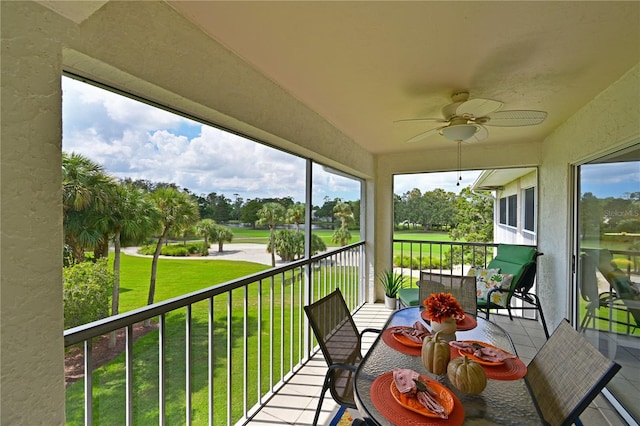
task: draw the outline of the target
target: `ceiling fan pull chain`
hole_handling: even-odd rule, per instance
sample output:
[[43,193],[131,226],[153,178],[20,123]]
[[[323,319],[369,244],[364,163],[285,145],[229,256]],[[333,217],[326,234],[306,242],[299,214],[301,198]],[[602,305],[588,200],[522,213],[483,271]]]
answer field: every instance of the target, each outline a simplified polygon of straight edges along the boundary
[[457,155],[458,159],[458,179],[456,185],[459,186],[460,186],[460,181],[462,180],[461,173],[461,141],[457,141],[457,145],[458,151]]

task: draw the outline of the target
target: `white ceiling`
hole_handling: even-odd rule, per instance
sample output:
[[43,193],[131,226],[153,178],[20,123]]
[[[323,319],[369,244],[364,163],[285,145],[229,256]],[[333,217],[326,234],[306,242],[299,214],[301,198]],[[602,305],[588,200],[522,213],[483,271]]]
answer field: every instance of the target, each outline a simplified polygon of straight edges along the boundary
[[482,144],[524,143],[541,140],[640,60],[640,2],[351,2],[229,2],[167,1],[173,8],[329,121],[357,143],[375,154],[417,149],[421,146],[435,148],[452,144],[438,134],[413,145],[404,141],[439,124],[430,122],[394,124],[395,120],[419,117],[441,117],[440,108],[449,102],[453,91],[467,88],[472,96],[498,100],[505,103],[504,110],[529,109],[548,111],[548,118],[541,125],[516,128],[489,127],[489,137]]
[[[549,112],[547,119],[540,125],[514,128],[489,127],[489,138],[479,143],[491,146],[542,141],[547,135],[640,61],[640,2],[586,1],[469,1],[184,1],[164,0],[175,10],[326,119],[346,135],[372,153],[386,153],[451,147],[452,143],[437,134],[413,145],[405,142],[413,136],[440,125],[433,122],[393,123],[402,118],[441,117],[440,108],[451,102],[451,93],[468,89],[472,98],[488,98],[504,102],[503,110],[533,109]],[[81,2],[41,0],[40,3],[77,22],[82,22],[107,1]]]

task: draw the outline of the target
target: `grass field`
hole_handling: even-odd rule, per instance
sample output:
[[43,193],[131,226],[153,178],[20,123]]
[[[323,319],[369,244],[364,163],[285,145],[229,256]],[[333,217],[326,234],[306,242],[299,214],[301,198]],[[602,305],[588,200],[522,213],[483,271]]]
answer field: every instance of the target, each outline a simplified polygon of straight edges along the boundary
[[[245,402],[242,397],[245,385],[249,391],[245,404],[250,407],[256,403],[260,394],[267,392],[276,381],[303,357],[297,338],[290,339],[289,326],[293,323],[293,337],[300,334],[300,283],[289,274],[275,276],[273,288],[265,281],[260,289],[257,283],[245,288],[236,289],[231,294],[231,324],[227,324],[229,299],[226,293],[214,298],[214,346],[212,357],[215,368],[213,380],[215,424],[227,424],[227,389],[232,389],[231,408],[233,423],[242,415]],[[238,261],[159,259],[155,301],[161,301],[267,269],[265,265]],[[134,346],[133,389],[135,425],[159,424],[158,330],[139,339]],[[183,424],[185,418],[186,308],[168,314],[166,318],[166,380],[167,424]],[[208,374],[208,300],[192,306],[191,338],[192,418],[194,424],[207,424],[208,390],[209,383]],[[101,425],[125,424],[125,353],[94,372],[94,424]],[[145,305],[148,290],[151,258],[122,255],[121,313]],[[66,412],[68,424],[83,424],[84,394],[83,381],[81,380],[66,388]],[[259,292],[263,301],[261,312],[261,333],[258,335]],[[246,340],[244,304],[245,290],[249,301],[246,313]],[[331,270],[331,274],[345,273],[344,267],[340,272]],[[330,276],[330,280],[338,282],[337,276]],[[230,365],[231,376],[226,376]],[[273,373],[267,367],[273,364]],[[246,353],[247,363],[242,363]],[[258,386],[258,375],[262,381]]]
[[[254,229],[246,227],[231,228],[234,235],[232,243],[226,243],[224,244],[245,243],[267,244],[269,240],[269,231],[265,229]],[[329,247],[338,247],[338,244],[332,242],[331,240],[334,231],[325,229],[314,229],[313,233],[319,236],[325,243]],[[359,241],[358,230],[351,231],[353,237],[351,242]]]

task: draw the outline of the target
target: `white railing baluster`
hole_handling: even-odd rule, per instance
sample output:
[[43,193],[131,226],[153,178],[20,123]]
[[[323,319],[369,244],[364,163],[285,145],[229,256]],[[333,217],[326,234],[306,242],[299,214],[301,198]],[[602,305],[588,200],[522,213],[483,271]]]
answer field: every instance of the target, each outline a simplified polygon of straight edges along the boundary
[[227,424],[232,424],[232,391],[233,387],[232,374],[233,363],[232,352],[232,306],[232,290],[227,293],[227,394],[226,398],[227,410]]
[[85,373],[84,382],[85,408],[84,412],[85,414],[84,418],[86,426],[91,426],[93,423],[93,368],[92,345],[92,339],[88,339],[84,341],[84,369]]
[[210,297],[208,300],[208,422],[209,426],[214,426],[214,377],[215,366],[214,347],[214,333],[215,329],[214,312],[214,297]]
[[185,400],[185,420],[187,426],[191,426],[192,414],[192,385],[191,380],[192,376],[191,371],[192,365],[191,361],[192,351],[191,337],[192,331],[192,304],[186,306],[185,325]]
[[129,426],[133,425],[133,342],[133,325],[131,324],[126,327],[125,339],[126,337],[126,382],[126,425]]
[[245,338],[243,340],[243,386],[243,413],[245,417],[248,412],[248,354],[249,350],[248,343],[248,315],[249,305],[248,290],[248,286],[244,286],[244,301],[243,308],[244,312],[243,319],[243,333]]
[[161,314],[159,318],[159,355],[158,364],[159,372],[158,370],[159,402],[159,425],[164,426],[166,422],[166,385],[165,381],[166,369],[165,371],[166,366],[165,362],[166,358],[166,314]]

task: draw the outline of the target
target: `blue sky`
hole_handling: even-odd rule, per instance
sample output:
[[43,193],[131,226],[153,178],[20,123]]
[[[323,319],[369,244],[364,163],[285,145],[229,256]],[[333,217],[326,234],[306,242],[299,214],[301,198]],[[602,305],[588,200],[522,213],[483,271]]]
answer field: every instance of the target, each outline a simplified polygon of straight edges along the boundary
[[615,163],[589,164],[581,166],[581,190],[582,194],[589,192],[599,198],[615,197],[618,198],[626,198],[624,193],[636,192],[640,192],[640,162]]
[[462,180],[459,181],[460,185],[458,187],[458,172],[440,172],[412,174],[396,175],[394,179],[394,194],[401,195],[416,188],[420,189],[422,193],[433,190],[437,188],[441,188],[447,192],[452,192],[458,195],[462,188],[472,185],[481,171],[472,170],[470,171],[461,171]]
[[[81,153],[101,165],[108,173],[119,178],[145,179],[154,182],[169,182],[188,189],[195,194],[219,193],[233,199],[235,194],[244,199],[275,197],[292,197],[297,201],[304,201],[305,161],[300,158],[212,127],[185,118],[114,93],[63,76],[63,151]],[[322,204],[324,197],[354,200],[360,197],[359,182],[324,171],[322,167],[314,167],[314,205]]]

